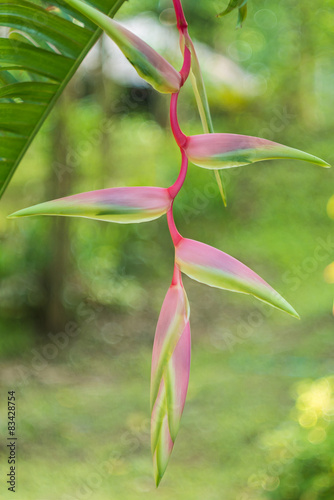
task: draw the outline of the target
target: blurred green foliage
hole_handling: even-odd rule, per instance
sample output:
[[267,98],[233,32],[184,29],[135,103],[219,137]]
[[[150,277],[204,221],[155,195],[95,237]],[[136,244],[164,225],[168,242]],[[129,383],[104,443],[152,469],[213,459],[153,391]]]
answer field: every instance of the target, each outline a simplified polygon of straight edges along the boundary
[[[20,481],[26,499],[70,500],[82,498],[88,487],[87,498],[100,499],[158,498],[248,500],[328,500],[333,498],[333,356],[333,282],[324,280],[324,271],[333,261],[333,222],[325,211],[333,190],[333,173],[301,162],[265,162],[224,173],[229,207],[224,208],[212,173],[191,165],[185,185],[175,203],[176,221],[182,235],[214,245],[246,263],[276,288],[301,313],[300,323],[239,294],[229,294],[184,280],[191,305],[193,353],[189,395],[177,443],[168,472],[158,492],[154,491],[149,450],[149,379],[151,348],[158,313],[171,278],[173,251],[165,219],[139,225],[115,225],[83,219],[63,221],[51,217],[10,221],[5,217],[16,210],[59,196],[108,187],[127,185],[169,186],[177,176],[180,159],[168,126],[167,99],[145,88],[125,88],[101,77],[101,67],[91,74],[84,68],[72,82],[67,94],[44,126],[18,170],[0,205],[0,269],[1,381],[2,395],[15,386],[18,394],[20,441]],[[183,0],[191,36],[233,60],[244,71],[258,79],[258,93],[252,97],[235,88],[207,83],[215,130],[265,137],[318,155],[333,164],[334,100],[333,0],[296,2],[249,1],[247,20],[241,30],[235,30],[235,16],[215,17],[229,2]],[[163,20],[172,3],[166,0],[127,1],[119,12],[118,20],[148,10]],[[184,88],[180,105],[181,125],[186,133],[202,133],[190,88]],[[61,326],[55,326],[51,306],[60,299],[56,309]]]

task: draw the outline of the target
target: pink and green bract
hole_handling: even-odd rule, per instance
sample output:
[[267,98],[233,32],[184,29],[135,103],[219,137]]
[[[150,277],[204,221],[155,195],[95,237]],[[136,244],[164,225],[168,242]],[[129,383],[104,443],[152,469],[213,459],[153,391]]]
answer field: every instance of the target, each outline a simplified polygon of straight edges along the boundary
[[219,169],[235,167],[254,163],[259,161],[275,159],[295,159],[302,160],[313,163],[323,167],[329,167],[328,163],[314,156],[299,150],[289,147],[264,139],[253,137],[234,134],[213,133],[188,137],[184,147],[186,154],[191,162],[201,167],[211,169]]
[[170,195],[168,189],[156,187],[121,187],[100,190],[79,194],[43,203],[16,212],[13,216],[18,217],[23,217],[33,215],[57,215],[82,217],[121,223],[143,222],[155,219],[163,215],[170,209],[173,199]]
[[300,317],[287,301],[254,272],[238,260],[219,250],[203,243],[188,239],[182,238],[176,246],[175,257],[176,263],[179,269],[193,279],[208,285],[214,287],[251,295],[271,305],[296,317]]
[[164,473],[178,432],[187,392],[190,369],[190,352],[191,342],[189,318],[190,312],[188,300],[182,284],[181,274],[177,266],[175,266],[173,280],[165,298],[160,314],[155,335],[152,358],[151,381],[151,444],[156,484],[158,485]]
[[[238,260],[219,250],[203,243],[182,237],[175,225],[173,214],[173,204],[186,178],[189,160],[197,166],[216,170],[240,166],[271,159],[292,159],[303,160],[324,167],[329,166],[326,162],[310,154],[261,138],[225,133],[214,133],[204,85],[194,45],[191,40],[180,0],[173,0],[183,57],[183,65],[180,71],[175,70],[169,63],[144,42],[117,23],[81,0],[64,0],[70,5],[88,17],[105,31],[119,47],[144,79],[160,92],[171,93],[170,112],[171,129],[181,154],[181,165],[178,177],[173,185],[167,188],[157,187],[130,187],[112,188],[93,191],[39,204],[16,212],[12,217],[22,217],[34,215],[58,215],[90,218],[120,223],[146,222],[167,214],[168,227],[175,249],[175,260],[172,281],[162,306],[156,330],[153,349],[151,377],[151,444],[156,485],[160,483],[166,469],[178,432],[186,398],[190,369],[190,311],[187,297],[183,286],[181,273],[186,273],[191,278],[207,285],[235,292],[252,295],[256,298],[297,318],[297,313],[286,300],[252,270]],[[188,136],[182,131],[178,121],[177,104],[180,91],[190,74],[204,130],[204,135]],[[245,15],[246,0],[231,0],[226,12],[238,7],[241,17]]]

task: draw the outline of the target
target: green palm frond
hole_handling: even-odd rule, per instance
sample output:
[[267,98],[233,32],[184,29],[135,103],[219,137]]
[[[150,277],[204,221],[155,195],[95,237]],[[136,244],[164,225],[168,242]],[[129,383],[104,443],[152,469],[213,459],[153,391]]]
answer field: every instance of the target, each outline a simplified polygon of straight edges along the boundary
[[[88,52],[102,32],[95,25],[61,0],[48,1],[30,0],[0,0],[0,72],[0,198],[4,192],[14,172],[34,137],[67,84]],[[90,4],[111,16],[115,14],[125,0],[91,0]]]

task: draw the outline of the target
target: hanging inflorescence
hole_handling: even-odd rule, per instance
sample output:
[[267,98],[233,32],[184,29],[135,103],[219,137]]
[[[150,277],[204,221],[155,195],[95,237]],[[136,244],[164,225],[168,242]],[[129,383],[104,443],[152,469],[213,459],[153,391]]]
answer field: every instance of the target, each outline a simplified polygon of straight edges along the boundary
[[[210,286],[251,295],[293,316],[299,316],[286,300],[255,273],[239,261],[219,250],[200,242],[182,237],[176,227],[173,216],[173,204],[185,180],[189,161],[203,168],[212,169],[217,173],[221,169],[241,166],[264,160],[284,158],[304,160],[325,167],[329,166],[326,162],[309,154],[265,139],[233,134],[214,133],[202,76],[194,45],[188,33],[188,27],[180,0],[173,0],[183,57],[182,69],[177,71],[162,57],[143,41],[116,22],[81,0],[65,0],[68,4],[75,8],[103,29],[119,47],[141,77],[152,85],[158,92],[171,94],[170,109],[170,124],[181,158],[181,167],[176,182],[168,188],[154,187],[126,187],[105,189],[76,195],[44,203],[17,212],[12,216],[19,217],[34,215],[58,215],[90,218],[121,223],[130,223],[150,221],[166,214],[170,233],[175,249],[175,261],[172,281],[163,303],[156,330],[153,349],[151,380],[151,442],[156,484],[158,485],[165,471],[178,431],[187,393],[190,367],[190,346],[189,303],[183,286],[181,273]],[[178,120],[177,105],[180,91],[190,75],[205,134],[188,136],[183,133]],[[231,0],[228,10],[239,8],[239,25],[246,15],[246,0]],[[224,195],[219,175],[217,176],[221,191]]]

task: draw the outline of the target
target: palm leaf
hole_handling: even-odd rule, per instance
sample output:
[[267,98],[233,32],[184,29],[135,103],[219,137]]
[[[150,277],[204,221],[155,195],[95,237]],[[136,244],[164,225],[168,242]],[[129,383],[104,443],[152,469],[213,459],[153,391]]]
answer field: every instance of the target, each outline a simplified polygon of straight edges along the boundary
[[[6,31],[6,37],[0,38],[0,198],[9,184],[13,174],[39,129],[67,84],[90,49],[98,38],[101,32],[94,24],[76,11],[67,6],[62,0],[43,1],[35,0],[0,0],[0,29]],[[115,14],[125,0],[90,0],[91,5],[111,16]]]

